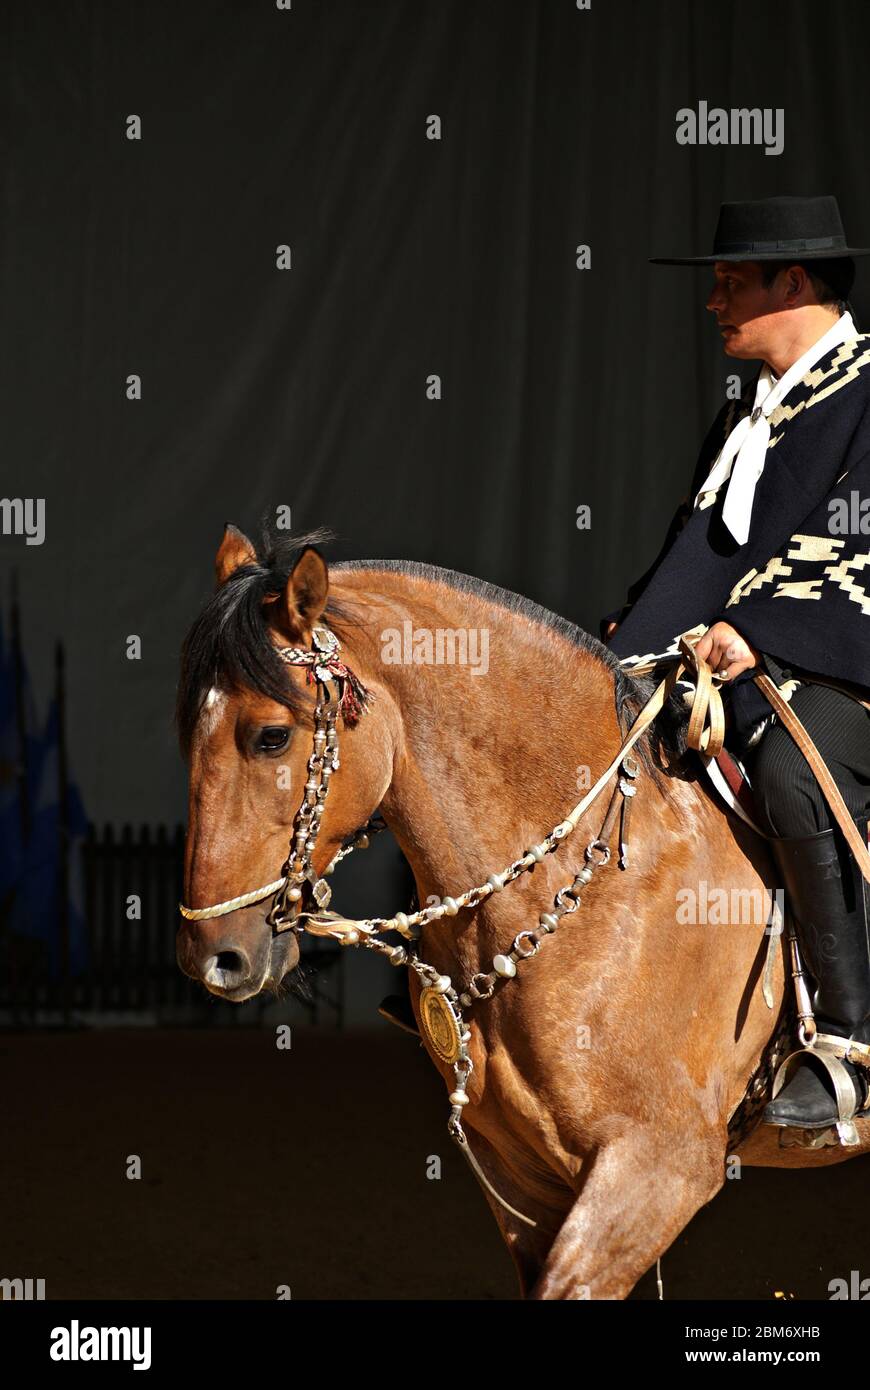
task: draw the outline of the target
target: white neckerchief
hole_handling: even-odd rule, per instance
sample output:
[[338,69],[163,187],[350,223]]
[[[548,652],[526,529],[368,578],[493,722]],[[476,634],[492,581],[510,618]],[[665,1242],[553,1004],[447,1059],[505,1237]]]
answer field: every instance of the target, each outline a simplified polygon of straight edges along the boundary
[[722,514],[725,525],[739,544],[745,544],[748,538],[755,488],[763,470],[771,431],[768,417],[798,381],[835,345],[858,337],[851,315],[847,312],[842,315],[823,336],[777,380],[765,362],[759,376],[752,412],[737,423],[728,436],[706,480],[695,498],[695,508],[704,493],[715,492],[730,477]]

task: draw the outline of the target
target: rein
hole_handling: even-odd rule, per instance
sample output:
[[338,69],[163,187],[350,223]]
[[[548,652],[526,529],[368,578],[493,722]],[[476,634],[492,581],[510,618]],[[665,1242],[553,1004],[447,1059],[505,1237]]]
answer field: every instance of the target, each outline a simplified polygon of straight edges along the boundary
[[[196,909],[179,904],[180,915],[193,922],[218,917],[276,895],[265,921],[279,931],[290,929],[333,938],[343,945],[360,945],[383,952],[393,965],[413,968],[423,984],[420,1000],[422,1026],[436,1055],[455,1070],[448,1132],[461,1148],[481,1182],[503,1208],[530,1226],[538,1224],[505,1201],[495,1190],[472,1153],[460,1120],[473,1064],[466,1047],[472,1038],[462,1011],[493,996],[497,983],[517,977],[517,963],[536,955],[545,936],[558,930],[561,918],[572,914],[580,907],[580,894],[598,869],[611,861],[609,841],[621,798],[620,864],[626,868],[629,814],[639,766],[628,754],[662,707],[684,667],[680,665],[663,681],[641,712],[616,756],[579,803],[538,843],[484,883],[409,915],[399,911],[393,917],[356,920],[320,915],[332,897],[325,879],[348,852],[368,845],[368,833],[384,828],[375,814],[336,855],[318,879],[312,861],[331,778],[340,766],[336,722],[340,710],[346,725],[355,725],[374,697],[339,657],[339,640],[330,630],[320,625],[312,630],[312,649],[291,647],[278,650],[285,663],[306,667],[308,683],[317,683],[313,741],[303,799],[294,819],[288,857],[277,880],[220,903]],[[537,929],[519,932],[509,953],[494,956],[491,971],[477,973],[460,993],[449,978],[421,959],[416,944],[426,924],[475,908],[560,847],[619,767],[621,772],[598,836],[586,844],[584,867],[555,895],[553,910],[540,915]],[[717,734],[716,699],[721,719],[721,698],[711,689],[704,708],[714,711],[710,729],[699,728],[690,719],[690,737],[697,737],[699,748]],[[378,937],[391,930],[406,938],[408,945],[391,945]],[[301,906],[307,892],[313,898],[317,911]],[[285,917],[288,904],[296,910]]]
[[[582,799],[545,836],[501,871],[490,874],[485,882],[410,914],[399,912],[388,918],[349,919],[326,913],[332,892],[325,879],[345,855],[368,844],[368,835],[385,828],[377,813],[339,851],[318,878],[312,861],[332,775],[340,767],[336,721],[340,711],[346,726],[354,726],[374,698],[339,656],[339,640],[327,627],[317,626],[312,630],[312,648],[279,648],[282,661],[307,668],[307,681],[317,685],[313,741],[303,799],[295,816],[288,854],[279,879],[224,902],[196,910],[179,904],[181,915],[192,922],[220,916],[275,895],[265,921],[278,932],[290,929],[380,951],[395,966],[413,969],[423,985],[419,1001],[422,1026],[434,1053],[455,1072],[448,1131],[461,1148],[482,1184],[504,1209],[531,1227],[538,1224],[509,1204],[494,1188],[472,1153],[461,1120],[473,1063],[466,1047],[472,1038],[464,1012],[493,995],[498,984],[517,978],[517,964],[535,957],[546,938],[580,907],[582,890],[611,858],[609,840],[620,809],[619,862],[626,869],[630,806],[640,768],[629,752],[664,706],[683,672],[691,668],[695,683],[687,731],[687,746],[709,757],[716,757],[724,745],[725,724],[722,699],[708,663],[695,657],[694,644],[701,634],[693,631],[679,638],[680,657],[639,713],[616,755]],[[555,894],[553,908],[540,914],[537,927],[518,932],[508,953],[494,955],[491,971],[476,973],[462,990],[420,958],[417,943],[425,925],[476,907],[559,849],[616,772],[620,772],[598,835],[585,846],[583,868]],[[840,823],[844,824],[834,801],[840,794],[804,728],[766,676],[755,678],[809,760]],[[387,931],[400,934],[408,945],[393,945],[378,938]],[[853,827],[853,838],[870,866],[870,856]],[[841,797],[843,817],[852,825]],[[308,896],[316,908],[302,906]]]

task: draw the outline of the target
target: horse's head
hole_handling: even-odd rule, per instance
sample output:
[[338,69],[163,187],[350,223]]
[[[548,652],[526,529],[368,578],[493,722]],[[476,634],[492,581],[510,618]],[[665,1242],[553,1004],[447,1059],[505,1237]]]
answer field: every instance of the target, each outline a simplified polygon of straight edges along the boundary
[[[228,525],[216,557],[216,590],[184,641],[177,705],[178,733],[189,771],[189,810],[184,879],[185,918],[178,933],[177,958],[183,971],[223,998],[240,1002],[278,984],[300,959],[294,922],[301,909],[318,910],[312,888],[343,844],[376,810],[391,779],[392,749],[389,714],[378,699],[364,719],[359,718],[366,692],[343,662],[353,660],[347,651],[328,653],[332,624],[342,629],[353,622],[348,608],[330,597],[327,565],[309,539],[276,541],[261,555],[241,532]],[[334,744],[340,739],[341,770],[333,772]],[[322,665],[313,664],[307,653],[320,649]]]

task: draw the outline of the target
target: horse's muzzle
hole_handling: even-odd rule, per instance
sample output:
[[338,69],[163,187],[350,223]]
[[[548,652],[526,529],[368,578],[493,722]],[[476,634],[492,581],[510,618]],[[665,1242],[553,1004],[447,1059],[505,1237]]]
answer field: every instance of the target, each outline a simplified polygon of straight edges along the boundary
[[261,910],[253,907],[219,918],[196,922],[184,921],[178,931],[176,953],[178,967],[190,978],[202,983],[212,994],[237,1004],[255,996],[265,989],[277,989],[285,975],[299,963],[299,948],[296,933],[291,930],[276,935],[268,925]]

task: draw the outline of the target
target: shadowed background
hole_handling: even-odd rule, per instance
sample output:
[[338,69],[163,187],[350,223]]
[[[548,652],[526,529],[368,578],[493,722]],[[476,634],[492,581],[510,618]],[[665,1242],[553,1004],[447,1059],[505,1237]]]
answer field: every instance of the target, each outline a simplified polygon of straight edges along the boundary
[[[653,557],[733,369],[704,303],[709,271],[647,266],[647,256],[709,249],[720,200],[785,193],[835,192],[854,244],[870,239],[870,192],[863,170],[870,95],[857,54],[870,26],[863,3],[829,6],[821,44],[815,4],[595,0],[588,13],[569,0],[510,4],[440,0],[296,0],[287,12],[267,3],[9,4],[3,8],[3,494],[46,498],[47,536],[42,547],[0,537],[0,564],[20,566],[24,630],[35,681],[45,688],[54,636],[67,638],[70,748],[89,813],[96,818],[161,820],[183,809],[184,778],[169,726],[180,638],[212,584],[211,564],[226,519],[253,530],[262,511],[290,505],[295,530],[326,523],[339,534],[332,556],[433,560],[519,591],[591,629]],[[711,105],[784,108],[785,152],[767,157],[762,147],[677,146],[675,112],[704,99]],[[127,635],[142,636],[142,660],[125,659]],[[142,400],[126,400],[126,378],[141,375]],[[124,138],[129,115],[142,117],[142,140]],[[276,269],[277,246],[291,247],[292,270]],[[429,374],[441,376],[442,400],[426,399]],[[590,245],[591,269],[576,269],[575,248]],[[576,529],[579,505],[591,506],[591,530]],[[441,140],[427,140],[427,117],[441,118]],[[868,301],[860,263],[856,307]]]
[[[33,707],[43,712],[54,688],[54,641],[65,642],[65,750],[85,816],[97,824],[173,826],[185,816],[185,782],[171,723],[180,639],[211,588],[213,559],[226,519],[254,534],[261,514],[289,506],[296,531],[324,524],[338,533],[329,556],[432,560],[519,591],[592,630],[654,556],[731,372],[755,370],[725,358],[706,301],[709,271],[648,266],[647,256],[707,251],[721,200],[787,193],[836,193],[852,243],[870,240],[870,197],[863,165],[870,101],[861,54],[870,29],[863,1],[825,8],[800,0],[701,6],[690,0],[597,0],[584,12],[571,0],[296,0],[284,11],[268,3],[10,3],[1,13],[3,495],[46,499],[45,544],[0,535],[0,577],[6,638],[13,570],[18,578],[22,649]],[[104,1068],[96,1036],[65,1034],[33,1041],[16,1070],[23,1096],[51,1091],[62,1058],[78,1057],[96,1087],[116,1164],[141,1141],[112,1097],[134,1083]],[[675,112],[704,100],[711,106],[784,108],[785,151],[776,157],[757,147],[678,147]],[[854,1163],[821,1174],[749,1175],[756,1191],[789,1204],[789,1184],[819,1196],[818,1230],[783,1221],[808,1270],[829,1208],[862,1173]],[[394,853],[379,848],[342,907],[393,911],[402,874]],[[7,1192],[21,1190],[45,1139],[66,1117],[48,1101],[6,1156]],[[148,1113],[197,1152],[212,1110],[186,1110],[176,1081],[172,1105]],[[501,1282],[489,1288],[511,1293],[512,1272],[484,1203],[454,1159]],[[352,961],[342,987],[369,1019],[383,980],[370,961]],[[136,1002],[113,983],[114,956],[89,1022],[136,1018]],[[22,1217],[14,1250],[17,1263],[49,1258],[49,1239]],[[442,1148],[443,1099],[436,1074],[421,1064],[410,1088],[426,1093]],[[171,882],[151,924],[171,971]],[[703,1213],[694,1222],[698,1267],[723,1256]],[[105,1229],[106,1189],[80,1187],[90,1229]],[[860,327],[870,326],[867,273],[860,263],[853,301]],[[749,1276],[760,1297],[789,1282],[763,1264]],[[353,1164],[352,1128],[334,1135],[336,1173]],[[95,869],[104,914],[120,911],[125,859],[114,900]],[[158,1288],[135,1271],[116,1286],[130,1297]],[[720,1232],[748,1214],[730,1188]],[[330,1270],[322,1296],[361,1291]],[[459,1289],[446,1269],[441,1297],[476,1291],[474,1277]],[[272,1296],[244,1278],[226,1296]],[[63,1261],[63,1221],[53,1220],[53,1259]],[[378,1048],[415,1049],[381,1027]],[[335,1055],[328,1094],[348,1085]],[[129,635],[142,637],[142,660],[126,660]],[[142,400],[126,399],[129,375],[141,376]],[[379,1216],[355,1212],[367,1241]],[[856,1256],[837,1245],[830,1275]],[[125,138],[129,116],[141,117],[142,139]],[[577,269],[577,246],[591,247],[591,268]],[[275,267],[281,245],[290,247],[292,269]],[[441,378],[441,400],[426,398],[431,375]],[[591,507],[591,529],[576,526],[580,505]],[[401,1279],[369,1288],[401,1296]],[[431,116],[441,120],[440,140],[426,138]],[[64,1293],[91,1288],[71,1273]],[[149,1021],[172,1022],[165,1000]],[[313,1104],[319,1052],[310,1049]],[[461,1220],[448,1201],[438,1221]],[[234,1041],[212,1029],[211,1047]],[[318,1201],[329,1212],[331,1179]]]

